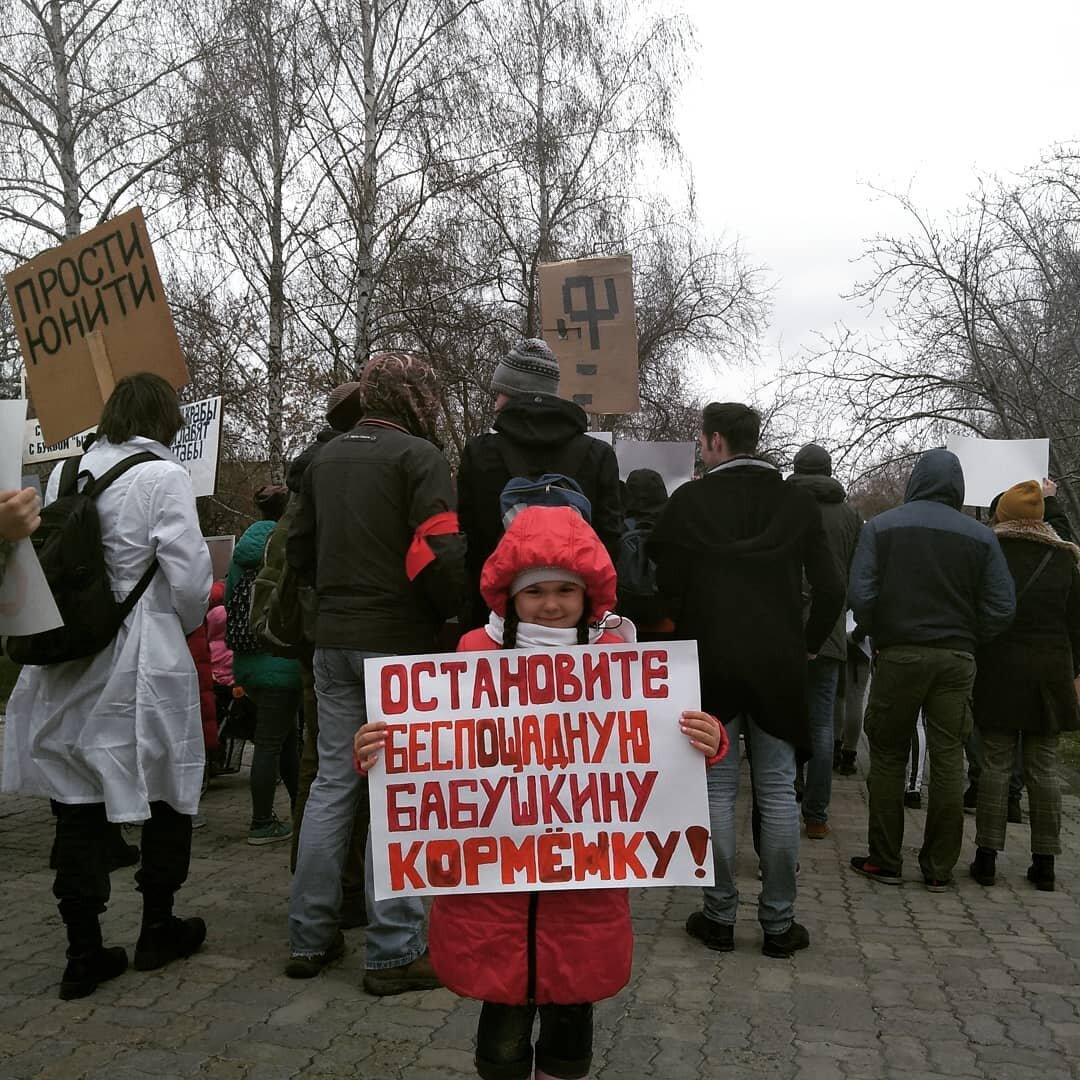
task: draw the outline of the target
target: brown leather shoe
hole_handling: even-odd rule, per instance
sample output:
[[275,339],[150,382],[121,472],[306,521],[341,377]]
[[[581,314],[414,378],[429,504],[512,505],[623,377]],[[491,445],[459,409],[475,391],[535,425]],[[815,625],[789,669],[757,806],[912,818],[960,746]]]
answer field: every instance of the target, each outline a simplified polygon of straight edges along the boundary
[[407,966],[384,969],[366,969],[363,981],[363,988],[367,993],[377,996],[389,996],[409,992],[437,989],[443,986],[432,966],[429,953],[426,951]]
[[819,840],[824,839],[830,835],[831,829],[827,823],[822,823],[808,822],[806,825],[806,834],[808,839]]

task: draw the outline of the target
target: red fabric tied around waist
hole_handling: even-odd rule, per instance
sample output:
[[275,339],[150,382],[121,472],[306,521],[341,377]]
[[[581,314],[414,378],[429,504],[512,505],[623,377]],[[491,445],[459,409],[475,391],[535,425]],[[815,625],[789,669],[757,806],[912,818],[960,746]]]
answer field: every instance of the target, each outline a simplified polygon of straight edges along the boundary
[[448,511],[434,515],[426,520],[417,529],[405,558],[405,567],[409,581],[413,581],[437,558],[428,541],[428,537],[458,534],[460,529],[457,513]]

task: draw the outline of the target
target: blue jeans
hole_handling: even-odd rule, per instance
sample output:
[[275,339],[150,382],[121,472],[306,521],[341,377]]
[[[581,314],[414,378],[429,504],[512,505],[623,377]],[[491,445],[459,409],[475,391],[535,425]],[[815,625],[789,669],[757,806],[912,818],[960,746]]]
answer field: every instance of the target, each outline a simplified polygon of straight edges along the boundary
[[[319,728],[318,736],[319,766],[304,812],[289,911],[290,950],[293,956],[312,956],[327,951],[337,931],[342,897],[342,880],[357,799],[367,797],[367,780],[356,772],[353,762],[353,737],[366,720],[364,659],[386,654],[317,647],[314,657],[314,672],[318,706]],[[370,830],[365,865],[368,927],[366,933],[366,967],[370,970],[406,966],[425,952],[424,907],[417,896],[375,902]]]
[[750,719],[740,715],[725,725],[732,746],[723,760],[706,771],[714,858],[715,886],[703,889],[703,911],[706,916],[724,925],[735,925],[739,898],[736,882],[736,831],[735,808],[739,784],[740,762],[739,735],[743,734],[749,746],[751,777],[761,819],[761,847],[759,859],[763,879],[758,908],[759,923],[767,934],[785,933],[793,921],[800,833],[798,809],[794,794],[795,754],[794,745],[766,733]]
[[806,766],[806,777],[802,805],[803,818],[808,823],[827,823],[827,812],[831,796],[834,741],[834,709],[840,671],[840,660],[819,658],[808,663],[807,674],[807,701],[810,726],[812,755]]

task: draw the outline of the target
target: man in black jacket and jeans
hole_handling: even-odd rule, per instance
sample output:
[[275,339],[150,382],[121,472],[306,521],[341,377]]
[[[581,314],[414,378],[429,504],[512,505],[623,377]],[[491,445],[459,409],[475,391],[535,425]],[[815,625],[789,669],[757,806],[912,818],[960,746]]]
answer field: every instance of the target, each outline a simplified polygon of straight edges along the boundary
[[503,488],[511,477],[561,473],[577,481],[592,504],[592,525],[614,559],[617,555],[622,526],[618,463],[611,447],[585,434],[589,423],[580,405],[558,398],[560,376],[559,361],[541,339],[520,339],[496,367],[491,386],[496,393],[494,430],[472,438],[464,448],[458,474],[459,518],[468,540],[467,561],[468,590],[465,605],[464,630],[484,625],[489,613],[479,593],[480,572],[503,534],[499,503]]
[[[756,455],[761,419],[755,410],[739,403],[712,403],[704,410],[700,450],[708,474],[675,490],[650,539],[650,549],[657,564],[658,585],[675,625],[674,638],[698,641],[702,707],[724,722],[732,747],[724,760],[707,771],[716,884],[704,889],[704,909],[689,916],[686,931],[715,951],[732,951],[738,902],[735,868],[735,805],[739,782],[739,734],[745,737],[761,824],[760,862],[763,883],[758,906],[765,956],[787,957],[809,945],[809,933],[793,919],[800,831],[794,784],[797,752],[808,757],[811,745],[806,703],[807,666],[831,630],[843,606],[843,582],[827,542],[818,505],[811,494],[787,484],[774,466]],[[803,573],[812,593],[810,613],[803,626]]]
[[[296,978],[312,977],[345,950],[340,928],[342,877],[357,799],[367,798],[366,783],[353,767],[353,737],[366,719],[364,661],[371,656],[433,652],[441,623],[458,611],[462,597],[465,540],[459,533],[448,461],[433,442],[438,409],[433,369],[416,353],[378,353],[369,359],[359,380],[365,415],[349,432],[326,444],[303,476],[301,501],[287,539],[286,558],[301,579],[314,583],[317,595],[314,666],[319,720],[319,767],[304,813],[289,911],[290,957],[285,973]],[[365,859],[367,919],[364,989],[379,996],[439,986],[426,951],[423,907],[418,897],[374,901],[370,836]]]

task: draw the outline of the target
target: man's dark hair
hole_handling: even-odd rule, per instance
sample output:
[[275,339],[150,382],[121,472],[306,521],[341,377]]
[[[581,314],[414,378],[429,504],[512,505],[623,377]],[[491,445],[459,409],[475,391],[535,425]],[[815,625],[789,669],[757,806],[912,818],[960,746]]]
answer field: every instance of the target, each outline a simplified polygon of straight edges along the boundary
[[732,454],[751,454],[756,451],[761,427],[761,418],[758,412],[749,406],[739,403],[720,403],[714,402],[707,405],[703,411],[702,431],[708,440],[714,435],[719,434],[724,438]]
[[97,429],[98,435],[115,444],[125,443],[138,435],[151,439],[169,447],[184,423],[176,391],[165,379],[153,373],[142,372],[119,379],[105,406]]

